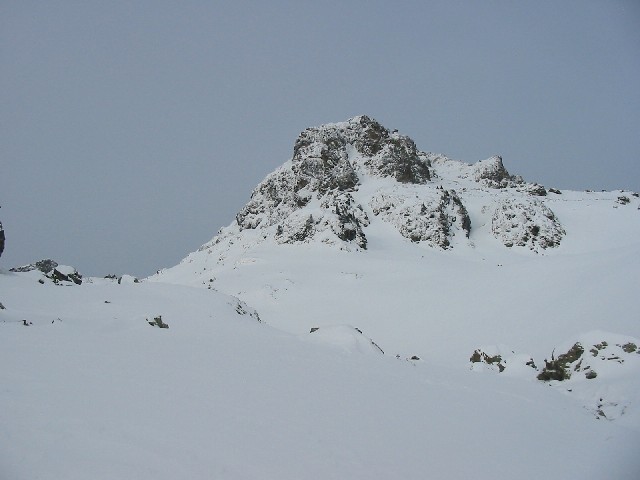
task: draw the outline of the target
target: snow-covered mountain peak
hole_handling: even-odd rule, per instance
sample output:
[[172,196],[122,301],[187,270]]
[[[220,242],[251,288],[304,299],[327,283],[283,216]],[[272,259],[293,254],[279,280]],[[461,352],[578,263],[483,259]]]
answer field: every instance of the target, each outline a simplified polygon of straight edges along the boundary
[[[565,231],[549,206],[530,197],[547,195],[545,187],[524,182],[522,178],[509,174],[498,155],[471,165],[440,155],[419,150],[411,138],[389,129],[367,116],[358,116],[343,122],[305,129],[295,141],[292,158],[267,177],[256,187],[248,203],[237,213],[236,222],[223,232],[238,238],[233,241],[257,240],[246,231],[259,230],[258,241],[270,239],[279,244],[309,243],[313,241],[336,246],[343,250],[363,250],[368,249],[373,223],[381,222],[392,226],[400,236],[414,243],[442,250],[473,245],[470,239],[474,227],[486,225],[486,212],[493,225],[481,235],[489,235],[508,247],[525,247],[535,252],[559,245]],[[475,219],[476,204],[482,201],[482,214]],[[207,249],[226,237],[221,236],[203,247]],[[508,195],[497,195],[498,188]]]
[[301,177],[307,176],[320,181],[320,188],[325,189],[337,188],[343,190],[355,187],[358,178],[354,170],[358,166],[364,165],[368,174],[384,177],[390,177],[401,183],[422,184],[430,180],[429,161],[418,150],[413,140],[395,131],[390,131],[374,120],[366,116],[357,116],[345,122],[329,124],[304,130],[295,142],[293,160]]

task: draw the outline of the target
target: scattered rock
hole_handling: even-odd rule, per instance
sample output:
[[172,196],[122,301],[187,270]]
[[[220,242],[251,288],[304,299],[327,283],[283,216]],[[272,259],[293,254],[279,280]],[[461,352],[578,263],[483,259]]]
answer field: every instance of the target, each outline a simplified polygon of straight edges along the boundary
[[631,353],[636,352],[638,347],[637,346],[635,343],[630,342],[623,345],[619,345],[623,350],[623,351],[627,353]]
[[584,352],[584,349],[580,343],[575,343],[566,353],[559,355],[557,359],[555,359],[552,353],[551,361],[545,360],[545,366],[541,372],[537,377],[539,380],[546,381],[555,380],[562,381],[571,378],[571,371],[570,364],[578,361]]
[[169,327],[170,326],[162,321],[162,317],[160,315],[156,317],[154,317],[153,321],[149,321],[147,318],[147,322],[152,326],[157,327],[164,329],[168,329]]
[[128,284],[139,283],[139,279],[133,276],[125,274],[118,278],[117,282],[119,283],[117,284]]
[[251,309],[243,302],[236,298],[235,301],[237,302],[234,304],[232,304],[235,308],[236,313],[239,315],[247,315],[261,323],[260,317],[257,311]]
[[498,354],[499,355],[490,356],[481,350],[477,348],[473,353],[470,358],[470,363],[483,363],[489,365],[495,365],[499,370],[499,372],[503,372],[505,369],[505,365],[503,362],[502,356]]

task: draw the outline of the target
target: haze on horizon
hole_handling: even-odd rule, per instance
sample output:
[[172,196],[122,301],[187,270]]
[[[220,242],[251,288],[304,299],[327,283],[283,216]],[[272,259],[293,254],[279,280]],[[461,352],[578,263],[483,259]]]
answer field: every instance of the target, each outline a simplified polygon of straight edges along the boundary
[[3,159],[0,180],[0,217],[8,239],[0,264],[2,270],[48,257],[76,267],[83,275],[128,274],[143,276],[173,265],[229,224],[262,178],[290,158],[295,138],[304,128],[366,114],[414,139],[419,148],[471,163],[500,153],[509,172],[552,188],[640,190],[640,4],[634,1],[482,2],[411,1],[393,5],[380,2],[144,2],[5,2],[0,9],[0,147]]

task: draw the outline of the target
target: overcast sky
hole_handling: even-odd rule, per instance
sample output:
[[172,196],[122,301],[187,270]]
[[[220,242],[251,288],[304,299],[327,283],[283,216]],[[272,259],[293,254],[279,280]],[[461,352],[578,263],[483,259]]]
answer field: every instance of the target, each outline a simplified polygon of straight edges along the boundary
[[500,153],[509,172],[550,187],[577,189],[640,189],[640,1],[566,1],[228,1],[1,1],[0,6],[0,215],[8,241],[0,265],[4,269],[47,257],[74,266],[83,274],[130,273],[141,277],[175,264],[231,222],[258,182],[291,157],[294,140],[304,128],[366,114],[414,139],[420,149],[444,154],[469,163]]

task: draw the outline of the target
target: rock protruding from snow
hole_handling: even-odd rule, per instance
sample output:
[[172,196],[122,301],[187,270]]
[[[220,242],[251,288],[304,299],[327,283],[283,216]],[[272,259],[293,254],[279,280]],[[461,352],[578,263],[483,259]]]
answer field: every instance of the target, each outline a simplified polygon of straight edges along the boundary
[[[504,167],[501,157],[495,156],[472,165],[450,159],[446,156],[419,151],[413,140],[395,131],[390,131],[368,116],[358,116],[344,122],[328,124],[303,130],[295,142],[292,159],[265,178],[254,190],[249,201],[236,215],[236,224],[220,231],[218,236],[200,249],[207,250],[221,242],[231,244],[246,237],[259,242],[269,239],[279,244],[294,244],[316,242],[337,246],[345,250],[363,250],[368,248],[367,228],[375,216],[393,225],[402,236],[414,242],[445,250],[460,244],[472,245],[470,238],[472,219],[465,203],[481,196],[496,196],[494,189],[501,188],[500,197],[506,199],[495,209],[491,232],[507,246],[524,246],[536,251],[559,245],[564,231],[552,211],[541,201],[532,201],[531,196],[546,196],[546,189],[540,185],[526,183],[520,177],[510,175]],[[252,235],[244,230],[256,230]]]
[[18,267],[11,268],[10,271],[18,273],[24,273],[34,271],[38,271],[45,275],[41,280],[41,282],[46,278],[52,281],[56,284],[72,284],[81,285],[83,277],[74,267],[59,265],[56,261],[49,259],[45,259],[34,263]]
[[0,256],[1,256],[4,250],[5,244],[5,233],[1,221],[0,224]]
[[542,249],[557,247],[566,232],[553,212],[542,202],[530,199],[515,200],[504,199],[495,210],[492,219],[491,228],[493,235],[508,247],[518,246],[525,247],[536,252]]
[[30,264],[18,267],[11,268],[10,271],[13,272],[22,273],[37,270],[43,273],[47,274],[54,270],[58,266],[57,262],[51,259],[44,259]]
[[361,157],[366,157],[365,164],[372,174],[385,177],[391,177],[402,183],[423,184],[431,179],[428,160],[418,150],[413,140],[406,136],[390,131],[374,120],[366,116],[357,116],[345,122],[325,125],[319,127],[309,128],[302,132],[295,142],[293,160],[295,169],[303,181],[318,181],[320,189],[332,189],[349,190],[356,186],[358,179],[352,164],[349,160],[350,154],[349,149],[353,148]]
[[609,362],[622,364],[629,359],[637,362],[640,352],[638,348],[639,342],[634,339],[626,339],[622,341],[609,343],[606,339],[583,346],[581,342],[576,342],[566,352],[556,355],[552,353],[551,360],[545,359],[545,366],[537,377],[539,380],[548,381],[554,380],[563,381],[570,379],[573,374],[582,373],[586,379],[595,379],[598,375],[599,366],[605,365]]
[[282,167],[269,175],[255,188],[248,203],[244,206],[236,216],[236,220],[241,230],[274,225],[290,215],[292,211],[302,207],[309,200],[300,200],[295,191],[296,178],[290,169]]
[[434,247],[445,249],[449,248],[451,244],[451,238],[458,232],[464,232],[465,237],[469,237],[471,226],[471,221],[467,210],[454,190],[444,190],[436,189],[421,197],[413,195],[404,195],[400,193],[380,193],[371,200],[370,205],[375,215],[380,215],[382,219],[393,224],[403,236],[414,242],[425,242]]
[[430,180],[429,161],[417,149],[414,142],[409,138],[388,130],[377,122],[364,115],[341,123],[330,124],[308,129],[302,132],[295,143],[292,161],[268,176],[254,191],[250,200],[235,217],[240,230],[274,227],[273,235],[278,243],[303,243],[315,239],[328,243],[350,244],[365,250],[368,242],[363,228],[369,224],[369,219],[362,205],[355,201],[353,195],[359,184],[358,168],[363,169],[373,176],[390,177],[401,183],[422,184]]
[[566,392],[579,401],[598,418],[615,419],[623,420],[629,416],[629,422],[633,423],[632,417],[640,418],[640,411],[632,404],[640,395],[635,380],[640,373],[640,340],[634,337],[599,331],[582,334],[572,343],[567,343],[558,347],[551,355],[551,360],[545,359],[544,367],[536,378]]
[[336,239],[348,243],[353,243],[362,249],[366,249],[367,241],[363,228],[369,224],[369,220],[361,205],[355,203],[352,196],[347,193],[327,194],[320,203],[321,208],[314,210],[314,213],[310,213],[305,210],[295,210],[278,224],[275,238],[278,243],[302,243],[307,242],[314,238],[325,243],[335,243]]
[[68,266],[58,265],[51,273],[46,276],[51,279],[52,279],[54,283],[59,284],[62,282],[74,283],[74,284],[78,285],[82,284],[82,276],[74,267]]
[[485,160],[479,161],[474,165],[474,176],[475,180],[491,188],[506,188],[514,178],[507,171],[503,164],[501,156],[495,155]]
[[472,371],[490,371],[507,374],[513,376],[522,376],[527,377],[538,370],[532,357],[527,354],[519,354],[507,347],[503,346],[485,346],[475,350],[469,359]]

